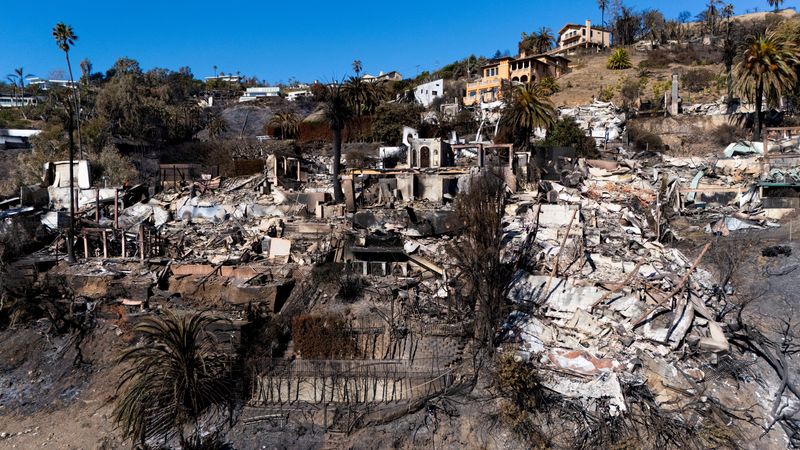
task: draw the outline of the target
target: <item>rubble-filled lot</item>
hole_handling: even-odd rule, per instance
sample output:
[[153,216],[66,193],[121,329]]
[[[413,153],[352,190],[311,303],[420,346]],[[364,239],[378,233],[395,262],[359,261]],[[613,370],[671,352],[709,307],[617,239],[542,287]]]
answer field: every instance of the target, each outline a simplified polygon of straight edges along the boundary
[[[87,316],[121,340],[133,342],[132,324],[161,310],[210,311],[231,321],[224,341],[249,365],[230,439],[245,449],[264,441],[338,447],[360,439],[371,426],[380,431],[382,445],[424,446],[444,437],[453,448],[466,445],[468,435],[489,446],[519,445],[521,437],[505,429],[493,444],[490,438],[508,399],[493,376],[498,354],[511,355],[520,370],[534,370],[542,398],[532,411],[519,410],[518,415],[561,415],[540,427],[558,446],[583,441],[622,446],[595,423],[614,423],[621,439],[633,430],[647,432],[646,421],[663,420],[652,436],[639,436],[637,443],[648,448],[663,442],[659,433],[680,433],[685,442],[722,445],[758,441],[758,448],[780,448],[796,442],[793,318],[775,319],[782,303],[791,312],[796,253],[792,241],[796,168],[785,162],[800,153],[794,136],[773,136],[766,145],[739,141],[711,156],[689,157],[615,147],[593,160],[566,154],[549,166],[558,170],[539,178],[536,157],[505,146],[459,144],[451,159],[422,152],[421,141],[412,141],[407,163],[388,169],[351,169],[343,179],[345,204],[332,201],[329,159],[268,155],[254,174],[228,178],[205,176],[165,182],[153,196],[140,187],[104,190],[81,187],[76,264],[66,264],[62,219],[58,211],[35,208],[5,211],[7,222],[34,217],[54,234],[41,236],[41,250],[18,259],[13,266],[23,277],[40,278],[45,273],[63,280],[62,304],[69,305],[70,330],[83,330]],[[484,309],[480,280],[471,279],[464,249],[468,245],[465,211],[486,212],[479,204],[466,208],[462,200],[482,176],[503,180],[496,252],[501,268],[513,268],[503,290],[500,322],[492,325],[492,347],[486,350],[474,337]],[[603,147],[624,133],[625,117],[612,104],[596,102],[589,106],[562,109]],[[59,395],[68,409],[90,389],[78,381],[53,389],[44,375],[38,392],[3,385],[3,406],[25,415],[26,397]],[[294,330],[322,323],[313,336],[296,334]],[[8,437],[9,441],[28,445],[32,432]],[[245,351],[244,341],[260,345],[257,358]],[[469,419],[461,428],[452,424],[460,414]],[[51,186],[50,195],[59,200],[63,188]],[[2,370],[19,375],[21,365]],[[591,417],[592,427],[574,418]],[[402,427],[416,428],[411,439]],[[450,144],[437,141],[444,154]]]

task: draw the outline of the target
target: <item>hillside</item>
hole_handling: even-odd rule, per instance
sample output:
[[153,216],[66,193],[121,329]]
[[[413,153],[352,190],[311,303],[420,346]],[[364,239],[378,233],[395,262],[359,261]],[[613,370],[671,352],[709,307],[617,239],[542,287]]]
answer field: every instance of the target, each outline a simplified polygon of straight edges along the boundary
[[[607,68],[608,53],[595,53],[571,56],[572,71],[558,79],[561,91],[552,96],[552,100],[556,106],[569,106],[584,105],[591,102],[593,98],[601,98],[603,90],[611,90],[613,94],[612,101],[617,104],[622,104],[623,100],[620,89],[626,79],[638,79],[645,84],[640,93],[644,99],[654,97],[653,91],[657,83],[669,82],[673,71],[685,72],[702,68],[708,70],[716,76],[723,76],[725,67],[721,64],[704,64],[706,65],[670,63],[663,67],[648,67],[645,72],[639,68],[640,63],[665,52],[674,53],[677,60],[678,52],[667,50],[641,51],[630,48],[628,49],[633,67],[626,70],[611,70]],[[700,103],[717,101],[724,94],[724,90],[712,82],[702,92],[689,92],[682,90],[681,94],[686,103]],[[714,61],[709,56],[705,62]]]

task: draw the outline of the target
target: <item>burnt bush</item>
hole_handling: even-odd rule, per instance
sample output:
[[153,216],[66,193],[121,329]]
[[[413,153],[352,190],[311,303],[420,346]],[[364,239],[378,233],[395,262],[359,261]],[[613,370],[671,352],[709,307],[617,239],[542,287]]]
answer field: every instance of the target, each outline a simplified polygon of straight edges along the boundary
[[354,272],[350,266],[347,266],[342,272],[338,280],[338,295],[340,299],[347,301],[352,301],[358,298],[362,293],[366,285],[365,280],[360,276]]
[[292,320],[292,334],[295,352],[307,359],[326,359],[349,358],[357,354],[357,345],[354,336],[345,320],[338,317],[329,315],[325,316],[301,315]]
[[714,143],[725,147],[731,143],[739,141],[745,137],[744,130],[729,124],[723,124],[711,131],[710,136]]
[[627,132],[629,141],[634,148],[638,150],[644,150],[659,151],[664,149],[664,145],[660,136],[636,126],[629,126]]
[[703,68],[696,68],[686,71],[683,76],[682,80],[684,87],[691,92],[700,92],[713,84],[716,80],[716,76],[713,71]]

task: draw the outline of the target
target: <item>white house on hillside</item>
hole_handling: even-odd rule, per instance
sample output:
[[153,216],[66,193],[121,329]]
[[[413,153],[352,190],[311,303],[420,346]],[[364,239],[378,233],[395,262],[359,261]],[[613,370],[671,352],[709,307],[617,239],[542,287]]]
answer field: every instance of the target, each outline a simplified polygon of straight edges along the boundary
[[416,101],[418,102],[427,108],[436,98],[443,97],[444,93],[444,79],[440,79],[432,81],[417,86],[414,93]]
[[280,92],[280,87],[274,86],[268,87],[251,87],[247,88],[245,94],[239,98],[239,102],[253,101],[259,98],[268,97],[275,97],[279,96]]

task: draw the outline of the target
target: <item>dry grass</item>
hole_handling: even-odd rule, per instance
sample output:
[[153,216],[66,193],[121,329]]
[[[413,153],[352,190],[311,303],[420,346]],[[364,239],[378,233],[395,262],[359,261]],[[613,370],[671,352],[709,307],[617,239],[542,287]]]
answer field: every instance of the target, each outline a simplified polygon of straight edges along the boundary
[[[593,53],[570,56],[572,71],[557,80],[562,90],[550,98],[556,106],[569,106],[584,105],[590,103],[593,98],[600,98],[602,90],[613,90],[613,95],[611,99],[615,104],[622,104],[623,100],[620,88],[626,78],[633,77],[638,78],[641,74],[637,65],[648,57],[649,53],[628,49],[633,68],[624,70],[611,70],[606,67],[608,60],[609,53]],[[644,95],[649,95],[654,83],[671,80],[672,70],[676,69],[684,72],[696,67],[688,65],[669,63],[665,67],[647,69],[648,84],[642,91]],[[701,92],[692,94],[690,99],[692,103],[711,102],[719,99],[719,92],[712,89],[707,92]],[[720,64],[709,64],[702,67],[716,74],[723,73],[724,67]]]

